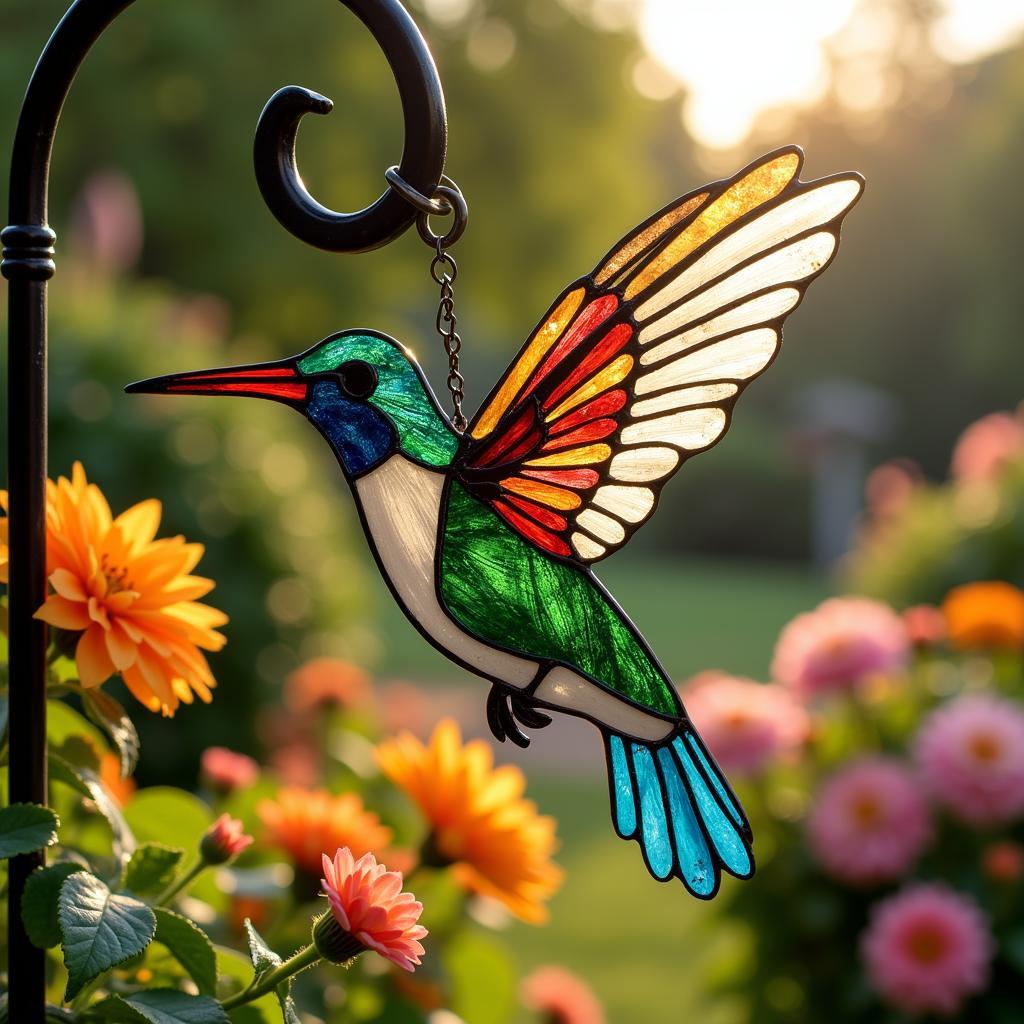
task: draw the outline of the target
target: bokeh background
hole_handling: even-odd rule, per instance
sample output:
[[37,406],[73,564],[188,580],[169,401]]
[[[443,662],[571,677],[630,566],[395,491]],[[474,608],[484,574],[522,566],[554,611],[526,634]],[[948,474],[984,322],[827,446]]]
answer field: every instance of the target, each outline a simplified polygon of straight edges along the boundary
[[[679,680],[707,667],[762,678],[782,624],[852,579],[897,601],[936,600],[958,578],[955,564],[922,582],[918,566],[853,564],[847,554],[858,535],[873,469],[898,457],[910,478],[944,479],[955,437],[980,415],[1017,406],[1024,363],[1019,243],[1024,234],[1024,8],[1004,0],[784,0],[768,5],[746,0],[421,0],[412,6],[439,63],[451,118],[448,170],[470,200],[471,226],[454,251],[460,266],[457,301],[470,409],[482,398],[555,294],[626,230],[671,199],[780,145],[796,141],[807,150],[806,177],[855,168],[868,178],[867,194],[848,221],[839,258],[790,322],[781,359],[744,399],[728,438],[669,486],[656,519],[602,575]],[[123,396],[125,382],[157,373],[288,355],[341,328],[372,325],[411,345],[440,389],[443,365],[427,251],[413,232],[377,253],[339,257],[310,250],[283,231],[262,204],[251,172],[251,135],[264,100],[282,84],[304,84],[334,98],[335,113],[303,124],[298,153],[310,191],[333,208],[354,209],[377,195],[402,146],[401,114],[386,62],[349,11],[321,0],[135,4],[107,33],[79,74],[58,135],[52,179],[52,223],[58,234],[58,274],[52,286],[51,469],[55,476],[80,457],[117,509],[150,494],[164,501],[165,528],[207,544],[203,571],[219,581],[214,602],[230,614],[229,645],[213,662],[220,684],[212,707],[184,710],[173,722],[145,719],[140,782],[193,783],[201,750],[213,742],[260,754],[260,710],[273,709],[286,673],[322,653],[354,660],[426,720],[455,713],[469,735],[484,735],[483,688],[456,673],[401,620],[372,566],[336,465],[308,427],[286,409],[266,404]],[[679,891],[666,892],[647,878],[633,849],[611,838],[599,746],[583,726],[560,722],[538,734],[527,757],[503,748],[500,757],[523,763],[541,809],[558,816],[567,880],[544,930],[514,924],[506,936],[522,969],[557,957],[590,981],[614,1021],[743,1020],[736,1001],[714,993],[716,979],[750,954],[743,934]],[[22,88],[64,0],[5,0],[0,8],[0,140],[11,139]]]

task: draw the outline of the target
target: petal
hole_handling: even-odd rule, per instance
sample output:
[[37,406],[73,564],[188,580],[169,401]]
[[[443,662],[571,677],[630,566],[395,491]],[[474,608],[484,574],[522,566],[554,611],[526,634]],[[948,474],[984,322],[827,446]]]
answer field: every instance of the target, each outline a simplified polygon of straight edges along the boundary
[[112,625],[112,628],[105,633],[105,640],[108,652],[117,670],[121,672],[133,665],[137,656],[137,648],[119,622],[115,621]]
[[114,525],[120,529],[127,545],[133,553],[139,552],[154,539],[160,522],[162,510],[160,500],[150,499],[141,502],[125,511],[114,520]]
[[58,568],[50,575],[49,580],[55,591],[61,596],[70,600],[83,602],[88,600],[88,595],[81,579],[66,569]]
[[104,637],[104,630],[94,624],[82,634],[76,649],[76,661],[78,668],[80,681],[84,687],[89,688],[100,685],[114,673],[115,667],[107,649]]
[[40,609],[36,612],[34,617],[55,627],[67,630],[77,631],[87,629],[91,623],[85,605],[79,602],[70,601],[59,595],[50,595]]

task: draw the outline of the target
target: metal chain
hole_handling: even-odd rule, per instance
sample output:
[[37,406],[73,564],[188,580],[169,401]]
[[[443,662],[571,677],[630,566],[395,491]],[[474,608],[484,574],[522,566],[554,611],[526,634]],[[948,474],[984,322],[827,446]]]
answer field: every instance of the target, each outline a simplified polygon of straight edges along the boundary
[[447,387],[451,394],[454,412],[452,423],[458,433],[463,433],[468,425],[462,410],[465,380],[460,371],[460,354],[462,342],[457,330],[457,319],[454,309],[454,285],[458,272],[458,267],[453,257],[444,249],[444,237],[438,237],[435,242],[435,254],[430,265],[431,278],[440,286],[440,299],[435,322],[436,330],[442,339],[448,359],[449,371],[447,379]]

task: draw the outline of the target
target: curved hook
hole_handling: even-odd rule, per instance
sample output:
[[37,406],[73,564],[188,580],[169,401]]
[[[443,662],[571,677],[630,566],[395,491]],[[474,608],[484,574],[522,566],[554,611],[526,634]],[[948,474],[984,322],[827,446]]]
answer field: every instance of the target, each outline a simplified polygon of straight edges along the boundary
[[[328,114],[333,106],[331,99],[299,86],[288,86],[273,94],[258,121],[254,147],[254,162],[258,186],[271,212],[288,231],[309,245],[335,252],[361,252],[384,246],[405,231],[415,220],[416,210],[390,188],[372,204],[355,213],[337,213],[318,202],[307,190],[296,165],[295,146],[299,123],[307,113]],[[442,176],[447,142],[447,122],[441,82],[425,40],[399,0],[341,0],[369,29],[386,56],[398,86],[404,116],[405,142],[399,170],[402,177],[425,195],[432,195]]]

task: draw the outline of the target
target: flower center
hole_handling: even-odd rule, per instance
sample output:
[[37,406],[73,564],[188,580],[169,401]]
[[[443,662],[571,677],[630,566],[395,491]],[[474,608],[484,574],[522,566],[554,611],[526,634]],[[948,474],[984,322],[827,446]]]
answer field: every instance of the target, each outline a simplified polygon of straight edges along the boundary
[[134,589],[128,576],[128,571],[127,567],[111,565],[107,554],[103,554],[101,558],[100,569],[106,580],[109,594],[115,594],[122,591]]
[[872,793],[860,793],[855,795],[851,802],[850,808],[853,819],[860,826],[865,829],[870,829],[880,824],[883,817],[883,808],[876,795]]
[[919,927],[909,934],[906,941],[906,949],[911,958],[923,965],[931,965],[940,960],[946,951],[945,937],[930,927]]
[[989,765],[999,760],[1003,752],[1003,747],[1000,738],[989,732],[978,732],[970,737],[967,744],[969,753],[976,761]]

